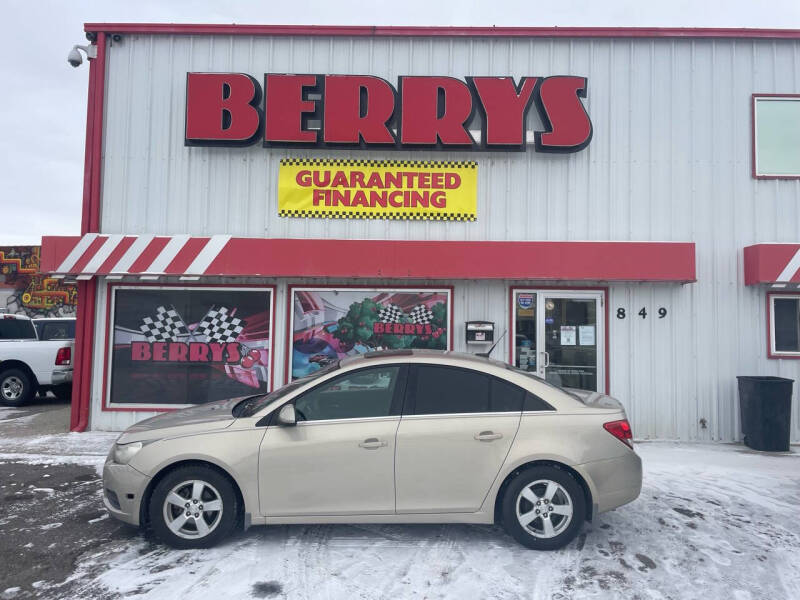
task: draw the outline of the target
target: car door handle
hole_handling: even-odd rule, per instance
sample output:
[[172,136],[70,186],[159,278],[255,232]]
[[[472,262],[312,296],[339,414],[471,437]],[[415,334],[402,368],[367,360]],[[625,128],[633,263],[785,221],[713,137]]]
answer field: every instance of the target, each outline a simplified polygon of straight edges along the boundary
[[358,444],[360,448],[369,449],[375,449],[387,446],[389,444],[385,441],[381,441],[376,438],[369,438]]
[[491,431],[482,431],[474,436],[474,440],[485,441],[490,441],[502,438],[504,436],[500,433],[495,433]]

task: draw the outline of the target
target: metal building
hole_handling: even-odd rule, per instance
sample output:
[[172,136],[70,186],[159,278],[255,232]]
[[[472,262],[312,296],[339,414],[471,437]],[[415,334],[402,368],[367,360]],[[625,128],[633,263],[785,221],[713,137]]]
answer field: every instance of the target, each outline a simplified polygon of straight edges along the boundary
[[[562,384],[610,393],[624,402],[637,439],[728,440],[740,439],[736,375],[800,376],[800,144],[800,71],[800,30],[334,27],[86,24],[97,57],[91,59],[82,236],[43,238],[42,269],[79,283],[81,296],[72,428],[118,430],[159,411],[235,395],[267,391],[349,353],[412,346],[483,352],[500,339],[492,356]],[[304,179],[341,170],[353,192],[373,173],[397,173],[400,168],[423,174],[408,189],[457,173],[462,188],[447,190],[458,209],[426,206],[375,206],[359,211],[340,198],[336,211],[321,195],[305,196]],[[800,441],[800,403],[793,401],[792,441]],[[522,119],[523,131],[514,146],[514,115]],[[356,140],[340,138],[349,125]]]

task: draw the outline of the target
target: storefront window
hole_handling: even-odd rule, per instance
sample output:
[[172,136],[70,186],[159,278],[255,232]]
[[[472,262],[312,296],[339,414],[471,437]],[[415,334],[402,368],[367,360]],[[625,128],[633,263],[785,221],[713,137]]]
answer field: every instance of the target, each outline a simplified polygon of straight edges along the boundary
[[168,406],[201,404],[223,399],[270,391],[270,371],[272,294],[271,289],[147,287],[113,288],[112,327],[110,378],[107,401],[108,405],[129,405]]
[[292,311],[290,327],[291,379],[309,375],[338,359],[351,355],[377,350],[414,348],[446,350],[450,349],[450,329],[451,293],[448,289],[344,288],[291,288]]
[[769,295],[770,302],[771,322],[770,332],[771,350],[772,355],[800,356],[800,296],[782,295]]
[[754,169],[756,177],[800,177],[800,146],[797,142],[800,137],[800,96],[770,96],[766,95],[753,97],[754,107]]

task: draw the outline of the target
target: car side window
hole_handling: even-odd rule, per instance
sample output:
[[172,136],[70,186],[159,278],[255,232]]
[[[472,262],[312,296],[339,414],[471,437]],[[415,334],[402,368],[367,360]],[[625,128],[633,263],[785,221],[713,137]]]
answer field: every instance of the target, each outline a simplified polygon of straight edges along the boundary
[[302,395],[294,402],[298,421],[320,421],[336,419],[346,419],[390,416],[392,412],[392,403],[399,377],[400,365],[367,368],[345,374],[323,383]]
[[518,386],[502,379],[495,377],[491,377],[490,412],[521,412],[526,391]]
[[8,317],[4,318],[0,316],[0,339],[36,339],[36,333],[31,321],[24,319],[19,319]]
[[412,414],[423,415],[471,413],[483,413],[489,411],[489,398],[490,376],[476,371],[453,367],[434,365],[418,365],[414,370],[415,374],[412,378],[414,408]]
[[547,402],[531,392],[527,392],[525,396],[523,407],[523,411],[553,411],[556,409]]

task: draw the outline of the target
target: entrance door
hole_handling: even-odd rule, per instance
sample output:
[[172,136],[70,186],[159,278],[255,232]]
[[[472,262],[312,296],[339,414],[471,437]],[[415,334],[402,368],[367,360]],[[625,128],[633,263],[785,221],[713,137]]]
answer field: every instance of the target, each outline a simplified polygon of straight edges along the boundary
[[603,307],[604,295],[601,291],[537,290],[513,290],[513,315],[515,338],[513,364],[558,385],[596,391],[605,391],[604,355],[605,323]]

